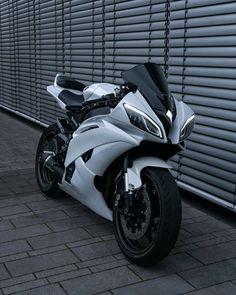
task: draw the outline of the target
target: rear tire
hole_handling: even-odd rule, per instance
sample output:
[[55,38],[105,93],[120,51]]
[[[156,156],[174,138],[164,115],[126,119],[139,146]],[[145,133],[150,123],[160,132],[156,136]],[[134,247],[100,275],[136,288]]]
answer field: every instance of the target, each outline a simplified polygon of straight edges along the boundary
[[[140,206],[136,207],[142,207],[145,199],[149,205],[144,206],[146,219],[142,224],[143,228],[138,232],[134,234],[128,228],[124,228],[124,217],[114,205],[113,210],[114,231],[119,247],[127,258],[136,264],[144,266],[151,266],[156,264],[165,258],[171,251],[177,239],[181,223],[181,202],[176,182],[168,170],[148,167],[143,170],[141,174],[142,182],[145,187],[146,192]],[[128,216],[127,226],[131,220]],[[145,221],[150,224],[145,225]],[[146,241],[147,246],[146,247],[144,241]],[[135,240],[136,237],[140,239]],[[149,212],[149,218],[147,212]]]
[[53,176],[54,175],[47,175],[47,171],[44,170],[47,170],[43,167],[43,163],[40,160],[41,155],[44,150],[50,151],[54,152],[54,147],[53,140],[54,136],[60,132],[59,128],[58,128],[57,124],[53,124],[46,128],[40,138],[36,154],[35,165],[35,169],[36,179],[39,187],[42,192],[43,193],[47,196],[51,198],[59,198],[65,196],[66,194],[65,192],[61,190],[56,180]]

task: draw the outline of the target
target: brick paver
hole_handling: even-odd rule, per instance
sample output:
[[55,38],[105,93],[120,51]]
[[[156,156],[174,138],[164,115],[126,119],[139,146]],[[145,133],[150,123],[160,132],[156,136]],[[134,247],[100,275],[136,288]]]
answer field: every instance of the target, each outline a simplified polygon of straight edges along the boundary
[[101,294],[105,295],[114,294],[158,294],[162,295],[189,294],[197,295],[210,294],[236,294],[236,228],[235,215],[214,205],[185,193],[183,197],[183,220],[179,238],[170,255],[160,264],[150,269],[142,268],[127,261],[120,251],[114,238],[112,224],[98,216],[70,197],[56,200],[48,199],[40,193],[36,184],[34,172],[34,158],[39,137],[42,130],[5,112],[0,111],[0,264],[0,294],[36,295],[91,294]]

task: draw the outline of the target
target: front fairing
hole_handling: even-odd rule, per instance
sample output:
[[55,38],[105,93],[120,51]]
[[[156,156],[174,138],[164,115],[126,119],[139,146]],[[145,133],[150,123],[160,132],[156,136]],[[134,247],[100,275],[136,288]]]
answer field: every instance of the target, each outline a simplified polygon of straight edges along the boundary
[[[134,92],[129,92],[119,103],[110,114],[107,119],[111,121],[116,125],[117,125],[128,133],[135,138],[137,138],[140,142],[144,140],[149,141],[167,143],[168,140],[165,132],[163,124],[142,95],[139,91]],[[149,133],[145,132],[137,127],[131,124],[124,107],[124,104],[127,104],[143,112],[155,121],[156,125],[157,123],[161,129],[164,138],[160,138]]]
[[[162,122],[158,116],[153,110],[142,94],[138,90],[134,93],[130,92],[122,99],[107,118],[127,132],[132,136],[139,139],[139,141],[147,141],[160,143],[177,144],[180,142],[180,135],[181,129],[184,124],[188,118],[194,114],[192,110],[184,103],[174,98],[173,99],[175,106],[176,111],[176,115],[171,125],[171,129],[166,132],[165,127]],[[164,138],[160,138],[144,131],[136,127],[131,124],[124,108],[125,103],[130,105],[140,110],[146,114],[159,125],[162,131],[163,137]]]

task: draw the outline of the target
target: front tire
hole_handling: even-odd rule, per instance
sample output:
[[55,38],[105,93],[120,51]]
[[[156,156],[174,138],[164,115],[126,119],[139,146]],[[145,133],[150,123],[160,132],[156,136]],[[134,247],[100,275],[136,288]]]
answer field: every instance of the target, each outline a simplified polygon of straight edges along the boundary
[[51,152],[56,152],[55,144],[54,141],[54,137],[60,132],[59,128],[57,124],[53,124],[46,128],[40,138],[36,154],[35,163],[35,169],[36,179],[39,187],[43,194],[44,194],[49,197],[54,198],[59,198],[65,196],[66,194],[65,192],[61,190],[56,179],[52,174],[48,173],[45,167],[44,163],[45,162],[41,160],[42,156],[42,153],[46,151]]
[[[115,206],[113,208],[113,213],[114,231],[119,247],[127,258],[136,264],[144,266],[151,266],[156,264],[165,258],[170,252],[174,246],[179,232],[181,221],[181,202],[176,182],[168,170],[148,167],[143,170],[141,174],[142,182],[141,196],[136,199],[136,207],[134,217],[124,217],[124,213]],[[131,218],[137,218],[134,220]]]

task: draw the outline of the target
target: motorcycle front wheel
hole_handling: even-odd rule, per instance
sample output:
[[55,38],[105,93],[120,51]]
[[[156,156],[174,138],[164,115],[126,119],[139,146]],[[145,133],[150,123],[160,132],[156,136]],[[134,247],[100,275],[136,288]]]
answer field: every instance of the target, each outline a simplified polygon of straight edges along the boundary
[[[116,202],[114,202],[113,211],[113,220],[116,239],[121,250],[127,258],[136,264],[144,266],[151,266],[156,264],[165,258],[173,248],[178,236],[181,222],[181,201],[177,185],[173,177],[168,170],[158,168],[148,167],[143,170],[141,174],[142,182],[142,186],[133,201],[133,209],[131,214],[126,210],[120,210]],[[120,194],[123,181],[119,177],[116,180],[116,188],[115,197]]]

